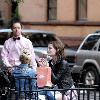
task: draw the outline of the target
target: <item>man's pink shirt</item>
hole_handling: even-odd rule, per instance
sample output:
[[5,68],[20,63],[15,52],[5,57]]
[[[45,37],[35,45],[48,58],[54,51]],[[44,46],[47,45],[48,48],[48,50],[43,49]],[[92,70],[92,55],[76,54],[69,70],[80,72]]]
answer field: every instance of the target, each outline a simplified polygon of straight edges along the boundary
[[29,39],[27,39],[24,37],[20,36],[20,40],[18,40],[14,41],[13,38],[9,38],[9,39],[5,41],[3,48],[1,52],[1,56],[4,64],[8,67],[13,66],[17,66],[21,64],[20,59],[19,61],[20,54],[23,48],[25,48],[29,49],[32,53],[32,60],[31,64],[34,70],[36,71],[37,63],[36,65],[35,55],[32,43]]

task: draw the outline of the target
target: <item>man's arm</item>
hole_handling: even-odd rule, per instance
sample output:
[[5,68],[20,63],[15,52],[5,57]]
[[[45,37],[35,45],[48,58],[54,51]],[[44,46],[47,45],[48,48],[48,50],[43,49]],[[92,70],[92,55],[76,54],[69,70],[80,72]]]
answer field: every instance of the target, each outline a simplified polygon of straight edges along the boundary
[[5,42],[3,47],[1,51],[1,57],[4,64],[8,67],[12,67],[8,60],[8,54],[9,52],[7,48],[7,43]]

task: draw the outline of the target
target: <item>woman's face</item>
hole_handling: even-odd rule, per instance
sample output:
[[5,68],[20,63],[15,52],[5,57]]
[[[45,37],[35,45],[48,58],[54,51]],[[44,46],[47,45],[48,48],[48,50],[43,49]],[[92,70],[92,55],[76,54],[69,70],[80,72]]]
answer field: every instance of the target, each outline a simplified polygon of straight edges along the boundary
[[17,37],[21,35],[21,31],[22,31],[20,23],[14,23],[12,28],[13,34],[13,36]]
[[48,44],[48,55],[52,57],[55,56],[56,56],[56,50],[53,46],[52,44]]

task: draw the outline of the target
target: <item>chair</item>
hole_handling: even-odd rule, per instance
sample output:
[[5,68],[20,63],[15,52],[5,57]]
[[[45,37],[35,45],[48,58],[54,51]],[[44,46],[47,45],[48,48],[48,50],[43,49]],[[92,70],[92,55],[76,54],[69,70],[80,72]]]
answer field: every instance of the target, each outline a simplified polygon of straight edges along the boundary
[[25,99],[23,100],[29,99],[29,100],[33,99],[31,100],[35,99],[36,100],[37,95],[36,97],[37,93],[36,92],[37,89],[37,85],[36,78],[37,77],[31,78],[28,76],[17,76],[19,77],[15,77],[15,90],[16,100]]

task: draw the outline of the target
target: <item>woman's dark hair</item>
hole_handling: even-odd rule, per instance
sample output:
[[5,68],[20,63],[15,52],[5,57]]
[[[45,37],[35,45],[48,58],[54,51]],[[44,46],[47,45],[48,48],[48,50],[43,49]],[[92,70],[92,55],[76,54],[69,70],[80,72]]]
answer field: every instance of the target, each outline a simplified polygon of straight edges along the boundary
[[12,20],[11,20],[10,24],[10,28],[12,28],[15,23],[20,23],[22,29],[23,26],[20,20],[16,19]]
[[60,41],[52,41],[48,44],[52,44],[53,46],[56,50],[56,55],[58,60],[62,59],[63,57],[64,59],[64,47],[65,47],[63,43]]

